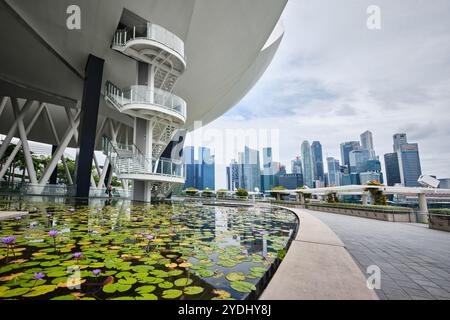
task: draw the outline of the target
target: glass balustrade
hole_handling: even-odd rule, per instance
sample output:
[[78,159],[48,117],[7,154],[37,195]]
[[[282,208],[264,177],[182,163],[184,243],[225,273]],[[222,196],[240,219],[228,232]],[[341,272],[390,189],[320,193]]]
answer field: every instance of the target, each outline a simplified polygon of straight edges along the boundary
[[103,151],[110,161],[116,173],[121,174],[149,174],[185,178],[184,164],[180,161],[176,161],[169,159],[162,158],[158,159],[146,158],[136,146],[132,145],[125,145],[113,144],[107,137],[103,137]]
[[147,23],[147,25],[144,32],[138,32],[135,27],[117,30],[113,41],[113,45],[118,46],[124,46],[130,41],[138,39],[146,39],[158,42],[171,49],[178,53],[182,57],[185,59],[184,42],[177,36],[171,32],[164,28],[156,24],[151,23]]
[[153,90],[146,86],[140,86],[138,85],[132,86],[128,89],[124,90],[120,89],[109,81],[107,81],[105,89],[106,94],[116,105],[120,109],[129,104],[144,104],[156,105],[165,109],[176,112],[186,118],[187,114],[186,102],[181,98],[169,92],[159,89],[153,89]]

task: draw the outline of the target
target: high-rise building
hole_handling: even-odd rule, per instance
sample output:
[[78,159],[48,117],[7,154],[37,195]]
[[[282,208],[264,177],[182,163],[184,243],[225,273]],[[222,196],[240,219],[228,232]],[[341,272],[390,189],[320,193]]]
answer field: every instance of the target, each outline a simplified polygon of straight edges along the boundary
[[269,148],[263,148],[263,168],[270,168],[271,165],[273,160],[272,153],[272,148],[268,147]]
[[401,183],[400,168],[399,170],[398,154],[396,153],[389,153],[384,155],[385,166],[387,183],[388,186],[394,186]]
[[261,190],[261,173],[259,155],[259,151],[251,149],[246,145],[245,150],[243,157],[244,162],[243,165],[243,177],[244,185],[243,187],[249,191],[253,192],[258,189]]
[[278,179],[279,179],[279,181],[278,185],[285,188],[289,190],[294,190],[304,185],[303,181],[303,177],[302,174],[286,174],[284,175],[280,175]]
[[409,143],[405,144],[402,144],[397,152],[399,158],[399,162],[401,182],[404,186],[409,187],[420,187],[420,184],[418,182],[419,177],[422,175],[420,159],[418,145],[417,143]]
[[350,173],[354,173],[359,174],[359,173],[367,171],[367,163],[370,159],[370,155],[369,150],[365,149],[361,149],[357,150],[352,150],[349,154],[350,169]]
[[230,164],[227,168],[227,182],[228,190],[233,191],[239,188],[240,188],[239,172],[239,168],[241,165],[237,163],[237,161],[233,159]]
[[328,157],[327,159],[328,173],[328,186],[340,186],[340,165],[339,160],[338,160],[333,157]]
[[393,147],[395,153],[397,153],[398,160],[398,164],[401,184],[407,187],[419,187],[420,185],[417,181],[422,174],[418,144],[416,143],[408,143],[407,136],[405,133],[398,133],[393,136],[394,143]]
[[201,190],[208,188],[215,191],[215,160],[213,154],[212,156],[210,148],[200,147],[198,151],[199,159],[197,162],[194,155],[195,150],[194,147],[189,146],[184,148],[183,156],[186,166],[186,177],[185,188],[195,188]]
[[195,172],[195,148],[191,146],[187,146],[184,148],[183,155],[185,165],[186,179],[185,184],[185,188],[195,188],[197,187],[196,183]]
[[303,165],[303,176],[304,184],[309,187],[312,188],[314,187],[313,180],[314,177],[313,166],[311,151],[311,147],[308,141],[305,141],[302,143],[301,150]]
[[351,141],[347,142],[341,143],[340,150],[341,148],[341,157],[342,165],[345,165],[350,168],[350,160],[349,156],[350,152],[354,150],[358,150],[362,147],[360,147],[360,142],[358,141]]
[[404,133],[396,133],[398,134],[394,134],[393,139],[394,143],[393,148],[394,152],[395,152],[399,149],[401,145],[409,143],[407,141],[407,135]]
[[302,174],[303,172],[302,166],[302,162],[300,157],[296,157],[296,159],[291,161],[291,170],[293,174]]
[[317,181],[323,181],[324,168],[323,159],[322,146],[320,142],[318,141],[314,141],[311,146],[312,160],[313,164],[314,180]]
[[369,151],[370,158],[371,160],[375,160],[377,158],[376,155],[374,148],[373,137],[373,135],[371,131],[366,131],[360,135],[361,143],[361,148]]

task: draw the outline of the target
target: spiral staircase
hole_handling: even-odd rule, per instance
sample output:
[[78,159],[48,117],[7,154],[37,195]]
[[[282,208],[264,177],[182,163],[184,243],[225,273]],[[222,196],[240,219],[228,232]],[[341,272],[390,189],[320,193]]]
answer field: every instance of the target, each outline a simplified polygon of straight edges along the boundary
[[171,159],[164,159],[160,157],[179,129],[186,123],[187,113],[187,105],[184,100],[173,93],[177,80],[186,71],[186,63],[183,41],[171,32],[158,25],[146,21],[125,9],[119,26],[113,38],[111,48],[123,54],[136,61],[138,69],[136,84],[131,84],[126,88],[121,88],[110,81],[106,81],[104,91],[104,97],[109,106],[135,119],[134,136],[134,144],[121,145],[105,136],[103,142],[103,151],[110,161],[114,171],[120,179],[134,180],[134,199],[140,201],[150,201],[154,198],[162,198],[168,196],[176,186],[184,185],[184,167],[182,163],[178,163]]

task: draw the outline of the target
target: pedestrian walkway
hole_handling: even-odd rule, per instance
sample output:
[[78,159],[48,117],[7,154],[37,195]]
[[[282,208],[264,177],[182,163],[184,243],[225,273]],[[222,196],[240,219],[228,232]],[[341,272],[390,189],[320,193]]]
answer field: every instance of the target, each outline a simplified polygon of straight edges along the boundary
[[364,273],[369,265],[378,265],[381,270],[381,289],[376,292],[381,299],[420,299],[450,299],[450,233],[429,229],[427,225],[421,224],[395,223],[329,213],[306,210],[329,226],[339,237],[343,242],[348,251]]

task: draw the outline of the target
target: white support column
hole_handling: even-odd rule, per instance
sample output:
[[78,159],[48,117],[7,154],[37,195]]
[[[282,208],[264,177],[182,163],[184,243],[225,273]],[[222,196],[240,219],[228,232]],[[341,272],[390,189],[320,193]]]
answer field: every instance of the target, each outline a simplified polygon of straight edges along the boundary
[[[105,180],[108,169],[110,163],[108,158],[106,158],[104,164],[103,169],[100,175],[99,174],[100,179],[98,184],[98,188],[102,188],[100,187],[104,186],[104,180]],[[106,185],[105,187],[107,187]]]
[[31,100],[27,100],[22,109],[16,119],[12,125],[1,146],[0,147],[0,158],[2,158],[16,132],[17,127],[18,123],[18,120],[23,120],[26,114],[34,103],[35,102]]
[[1,116],[8,100],[8,97],[4,96],[6,97],[3,97],[0,103],[0,116]]
[[20,112],[19,103],[17,97],[12,100],[13,111],[16,118],[20,139],[22,142],[22,147],[24,155],[26,165],[31,184],[36,184],[38,183],[35,170],[33,161],[30,149],[28,142],[26,131],[23,122],[23,117],[19,119]]
[[[19,140],[12,152],[4,164],[2,169],[0,172],[0,180],[3,179],[3,178],[7,171],[10,166],[14,160],[17,154],[20,150],[22,146],[22,142],[23,141]],[[34,114],[33,118],[31,120],[26,129],[26,134],[28,135],[31,130],[34,126],[44,107],[44,104],[41,104]]]
[[426,195],[427,194],[421,193],[419,195],[418,193],[419,207],[419,217],[418,222],[428,223],[428,217],[429,213]]
[[67,129],[67,130],[51,161],[45,170],[43,175],[40,180],[39,184],[46,184],[57,164],[61,158],[65,150],[69,144],[77,130],[80,120],[80,116],[81,112],[79,111],[75,119],[75,122],[76,128],[71,127]]
[[[50,113],[46,104],[44,108],[52,133],[57,144],[55,145],[60,145],[60,140],[57,131]],[[73,185],[73,180],[69,170],[65,156],[64,157],[64,153],[61,157],[65,171],[65,173],[69,183],[69,185]]]
[[299,193],[300,199],[300,204],[303,205],[305,204],[305,195],[303,193]]
[[362,205],[368,205],[368,194],[364,192],[361,196],[362,201]]

